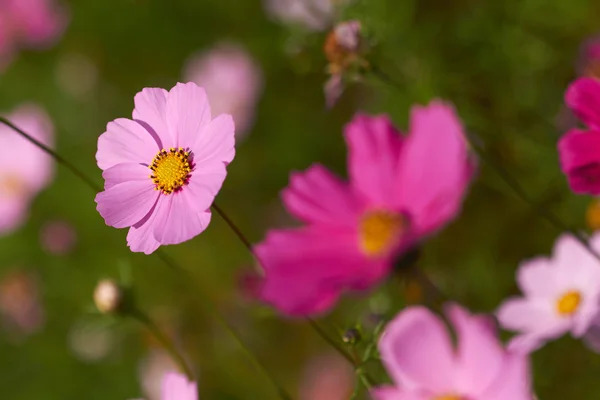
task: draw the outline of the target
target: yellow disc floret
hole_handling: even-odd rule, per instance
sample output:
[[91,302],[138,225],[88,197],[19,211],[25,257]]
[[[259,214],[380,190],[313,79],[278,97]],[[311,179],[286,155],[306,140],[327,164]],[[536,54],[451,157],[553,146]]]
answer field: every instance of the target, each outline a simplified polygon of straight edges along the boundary
[[582,299],[581,293],[578,291],[569,291],[559,298],[556,304],[557,312],[562,316],[569,316],[576,312],[578,309]]
[[154,172],[150,177],[155,185],[155,190],[159,190],[168,195],[178,190],[188,182],[192,168],[190,157],[190,152],[182,148],[170,148],[169,151],[163,149],[158,153],[149,167]]
[[359,242],[361,250],[368,256],[378,256],[383,254],[389,250],[399,239],[404,229],[405,221],[401,214],[384,210],[368,211],[361,219],[359,225]]

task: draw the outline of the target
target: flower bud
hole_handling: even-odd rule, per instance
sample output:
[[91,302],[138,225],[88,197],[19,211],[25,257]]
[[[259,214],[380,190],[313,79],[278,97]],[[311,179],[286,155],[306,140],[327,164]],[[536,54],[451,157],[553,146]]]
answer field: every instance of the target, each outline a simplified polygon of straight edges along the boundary
[[94,291],[94,301],[98,310],[103,314],[115,313],[121,308],[123,300],[123,291],[115,281],[110,279],[100,280]]
[[356,344],[361,341],[362,336],[360,332],[357,328],[349,328],[351,329],[347,329],[342,338],[345,343],[352,345]]

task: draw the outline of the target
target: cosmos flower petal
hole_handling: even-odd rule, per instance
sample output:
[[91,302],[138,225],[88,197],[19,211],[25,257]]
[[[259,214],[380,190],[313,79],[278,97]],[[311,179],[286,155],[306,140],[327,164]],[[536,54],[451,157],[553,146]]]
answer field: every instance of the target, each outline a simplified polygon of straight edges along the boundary
[[117,164],[133,162],[149,164],[157,153],[159,149],[156,142],[148,131],[138,122],[123,118],[119,118],[107,124],[106,132],[99,137],[98,142],[98,150],[96,154],[96,159],[99,167],[103,170],[107,169]]
[[203,168],[198,168],[190,179],[189,183],[185,188],[184,192],[194,199],[189,202],[192,211],[204,211],[210,208],[217,194],[220,190],[227,175],[225,164],[217,162],[207,165]]
[[143,125],[151,134],[156,141],[159,149],[167,149],[176,145],[169,131],[166,120],[166,114],[167,98],[168,92],[161,88],[144,88],[142,91],[137,93],[134,98],[135,108],[133,112],[133,119]]
[[[538,332],[550,329],[555,326],[559,318],[552,308],[555,305],[551,303],[555,300],[541,301],[530,300],[526,298],[510,298],[503,303],[499,308],[497,312],[497,316],[500,323],[505,329],[527,332]],[[565,332],[569,329],[567,325]]]
[[115,185],[104,191],[97,194],[96,198],[97,208],[98,211],[104,219],[107,225],[117,228],[122,228],[131,226],[137,223],[145,217],[156,202],[159,194],[155,191],[150,179],[144,180],[129,181]]
[[191,203],[196,199],[184,190],[179,193],[175,193],[161,200],[164,204],[158,209],[153,233],[156,240],[163,245],[177,244],[189,240],[204,231],[208,226],[211,219],[211,215],[210,211],[190,212],[195,206]]
[[383,386],[372,389],[370,393],[373,400],[429,400],[424,397],[418,394],[406,392],[392,386]]
[[[426,388],[435,393],[444,393],[453,389],[456,366],[454,360],[451,340],[442,321],[430,311],[423,307],[411,307],[400,312],[387,326],[379,342],[379,348],[384,365],[394,381],[399,386],[407,388],[420,387]],[[435,373],[431,368],[435,364]]]
[[357,213],[362,204],[358,198],[352,191],[351,187],[320,164],[313,164],[310,168],[301,173],[297,172],[291,174],[289,186],[282,193],[283,202],[290,213],[307,223],[337,225],[345,226],[349,225],[354,226]]
[[194,151],[195,157],[195,161],[200,167],[207,162],[222,162],[227,164],[231,162],[235,155],[235,128],[233,120],[231,116],[227,114],[221,114],[208,124],[204,126],[191,147]]
[[389,183],[394,181],[397,173],[398,164],[403,142],[400,132],[394,127],[390,119],[386,115],[376,116],[370,116],[363,114],[357,114],[345,129],[345,137],[348,147],[348,168],[351,182],[362,194],[378,204],[394,204],[395,188]]
[[161,400],[197,400],[198,396],[197,391],[197,386],[195,382],[190,382],[184,375],[172,372],[170,372],[164,375],[161,386]]
[[539,257],[534,259],[523,262],[520,266],[517,272],[517,281],[524,294],[534,296],[553,296],[557,291],[557,283],[553,278],[552,273],[552,265],[550,260],[545,257]]
[[168,128],[174,142],[174,147],[184,147],[189,146],[194,150],[198,148],[194,144],[202,133],[204,127],[211,122],[211,111],[205,90],[192,82],[184,84],[179,83],[170,91],[167,98],[166,115]]
[[0,195],[0,237],[12,232],[23,224],[27,218],[29,213],[29,201],[19,197],[3,198]]
[[597,79],[585,77],[576,80],[569,86],[565,94],[565,101],[567,105],[585,124],[591,128],[600,128],[600,83]]
[[130,228],[127,237],[127,243],[132,252],[142,252],[148,255],[154,252],[161,245],[154,237],[153,231],[158,209],[164,204],[159,197],[157,202],[144,218]]
[[498,374],[495,382],[491,384],[487,390],[481,394],[481,399],[492,400],[532,400],[531,376],[529,370],[529,360],[524,354],[516,353],[510,353],[505,356],[505,361],[502,369],[502,373]]
[[102,175],[105,181],[105,189],[109,189],[113,186],[129,181],[144,181],[149,184],[150,180],[150,174],[151,172],[148,167],[135,163],[120,163],[103,171]]
[[558,144],[559,157],[562,171],[566,174],[571,188],[575,193],[584,194],[591,194],[595,195],[600,194],[600,152],[595,150],[600,146],[600,131],[596,130],[587,131],[576,129],[572,129],[562,136]]
[[411,221],[420,235],[425,235],[433,232],[454,218],[459,212],[469,183],[474,171],[473,160],[469,154],[468,145],[461,123],[453,108],[444,102],[434,101],[426,107],[415,106],[411,111],[411,121],[410,134],[405,142],[399,166],[398,181],[396,185],[401,208],[407,210],[411,217]]

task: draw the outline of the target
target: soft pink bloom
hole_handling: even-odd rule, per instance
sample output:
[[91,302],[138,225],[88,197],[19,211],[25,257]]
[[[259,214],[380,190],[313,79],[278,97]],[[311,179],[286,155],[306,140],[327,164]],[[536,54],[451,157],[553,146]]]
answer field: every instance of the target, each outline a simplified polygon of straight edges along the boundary
[[72,225],[65,221],[48,221],[40,230],[40,239],[42,247],[49,253],[56,255],[64,255],[70,253],[76,245],[77,239],[77,233]]
[[[581,337],[587,330],[600,309],[600,262],[580,243],[571,235],[563,235],[556,241],[552,258],[540,257],[522,263],[517,272],[517,281],[524,297],[517,297],[506,300],[500,307],[497,313],[500,324],[506,329],[520,333],[511,343],[511,347],[524,351],[531,351],[541,346],[545,341],[557,338],[568,332],[575,337]],[[591,242],[593,248],[600,248],[600,234],[595,234]]]
[[577,193],[599,195],[600,191],[600,135],[600,81],[593,78],[579,78],[568,87],[565,98],[566,103],[589,129],[571,129],[560,139],[558,146],[561,168],[567,176],[572,190]]
[[264,268],[265,276],[261,290],[262,298],[284,313],[291,315],[305,315],[324,312],[330,309],[344,290],[367,290],[387,275],[398,256],[410,246],[441,229],[459,213],[465,193],[474,171],[474,167],[460,121],[451,106],[436,100],[426,107],[414,106],[411,113],[411,130],[406,137],[401,136],[387,117],[359,115],[346,127],[345,135],[349,150],[348,166],[350,181],[346,183],[318,163],[302,173],[292,173],[289,186],[283,191],[282,197],[288,211],[307,224],[300,229],[271,230],[264,241],[254,248]]
[[223,43],[205,53],[194,55],[186,64],[183,75],[185,80],[194,82],[204,88],[210,100],[211,109],[214,114],[228,113],[232,115],[236,126],[236,134],[238,138],[250,129],[254,119],[256,103],[263,87],[263,78],[261,69],[248,52],[237,44]]
[[226,176],[226,166],[234,159],[234,124],[230,115],[222,114],[213,119],[205,91],[194,83],[179,84],[169,91],[157,88],[147,88],[135,95],[133,119],[120,118],[108,123],[106,132],[99,137],[96,158],[105,180],[104,191],[96,195],[97,209],[108,225],[118,228],[130,227],[127,242],[132,251],[150,254],[161,245],[177,244],[195,237],[206,229],[211,219],[210,207]]
[[161,400],[197,400],[198,398],[197,386],[195,382],[188,381],[187,377],[181,374],[170,372],[163,377],[161,390],[162,394]]
[[325,354],[312,359],[307,365],[300,386],[298,400],[347,400],[352,392],[354,384],[354,372],[347,360],[337,354]]
[[454,327],[457,337],[456,349],[442,320],[426,308],[419,306],[410,307],[402,311],[388,325],[379,343],[379,349],[384,364],[395,386],[385,386],[377,388],[372,391],[375,400],[531,400],[532,396],[528,357],[521,353],[512,353],[504,349],[497,337],[493,324],[489,317],[472,315],[458,305],[446,306],[446,314]]
[[325,29],[330,25],[336,10],[336,4],[348,3],[346,0],[264,0],[266,10],[272,17],[285,23],[296,24],[304,27],[305,29],[313,31],[321,31]]
[[[22,137],[10,128],[2,124],[0,128],[0,236],[10,233],[21,226],[27,218],[31,202],[38,193],[49,184],[53,177],[54,165],[52,158],[33,144]],[[53,146],[53,126],[47,114],[37,106],[24,104],[6,116],[13,124],[46,145]]]
[[17,338],[26,335],[33,334],[41,328],[45,322],[46,316],[44,308],[41,301],[40,287],[37,275],[30,272],[16,270],[8,273],[0,281],[0,312],[2,316],[4,326]]
[[14,52],[20,47],[44,48],[54,44],[62,34],[68,22],[68,14],[64,8],[58,5],[55,0],[0,0],[0,66],[6,66],[12,57]]

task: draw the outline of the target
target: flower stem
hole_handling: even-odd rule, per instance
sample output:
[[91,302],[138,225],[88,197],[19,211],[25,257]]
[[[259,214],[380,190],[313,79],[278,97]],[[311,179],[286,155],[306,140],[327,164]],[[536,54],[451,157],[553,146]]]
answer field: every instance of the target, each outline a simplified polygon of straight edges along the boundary
[[129,315],[145,326],[160,343],[179,367],[185,374],[189,381],[195,381],[195,378],[191,370],[182,356],[171,341],[165,336],[154,322],[153,320],[140,310],[135,309],[133,310],[129,310],[126,315]]
[[212,207],[223,219],[237,236],[239,239],[246,247],[255,257],[251,243],[227,214],[213,201]]

